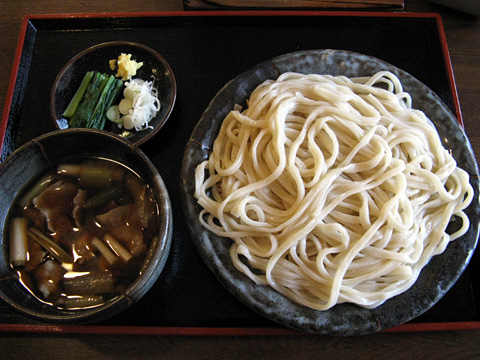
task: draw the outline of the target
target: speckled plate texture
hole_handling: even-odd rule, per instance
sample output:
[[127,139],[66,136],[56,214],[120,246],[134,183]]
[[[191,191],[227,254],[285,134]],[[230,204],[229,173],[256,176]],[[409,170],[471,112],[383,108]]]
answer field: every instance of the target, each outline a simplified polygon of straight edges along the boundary
[[[286,54],[259,64],[230,81],[221,89],[208,106],[193,132],[185,150],[181,182],[184,209],[195,244],[202,258],[221,283],[240,301],[258,313],[282,325],[299,330],[320,334],[349,336],[373,333],[408,322],[431,308],[452,286],[464,271],[475,249],[478,237],[480,213],[479,200],[478,167],[470,144],[462,128],[454,116],[437,96],[429,88],[407,73],[383,61],[366,55],[338,50],[317,50]],[[253,90],[266,79],[276,79],[280,74],[288,71],[348,76],[352,77],[372,75],[381,70],[389,70],[399,77],[406,91],[412,95],[414,108],[424,111],[435,125],[446,148],[451,150],[459,165],[471,175],[471,182],[475,190],[475,198],[466,212],[472,222],[469,230],[463,237],[451,243],[443,254],[434,257],[424,269],[415,284],[407,291],[389,300],[375,309],[365,309],[352,304],[339,304],[327,311],[317,311],[298,305],[267,286],[258,286],[234,268],[229,257],[230,239],[217,237],[202,227],[198,220],[200,208],[194,197],[194,172],[197,165],[208,157],[222,121],[235,104],[246,106],[245,101]]]

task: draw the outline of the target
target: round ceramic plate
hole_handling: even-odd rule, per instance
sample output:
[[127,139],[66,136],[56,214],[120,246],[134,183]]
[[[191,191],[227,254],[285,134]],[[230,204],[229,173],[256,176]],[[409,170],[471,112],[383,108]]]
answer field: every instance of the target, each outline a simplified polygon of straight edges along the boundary
[[68,128],[68,121],[63,117],[63,113],[80,85],[86,73],[93,70],[108,74],[114,74],[109,65],[109,60],[118,58],[121,53],[132,54],[131,59],[139,62],[143,62],[143,66],[139,69],[134,77],[148,81],[154,81],[154,85],[158,91],[158,96],[161,106],[160,110],[149,124],[151,128],[140,131],[125,131],[121,129],[114,123],[107,121],[105,130],[115,133],[127,139],[137,145],[144,143],[160,130],[168,119],[173,109],[176,98],[176,82],[173,71],[168,63],[162,56],[152,49],[144,45],[132,42],[122,41],[114,41],[99,44],[91,47],[78,54],[67,63],[58,74],[51,91],[50,104],[51,115],[55,125],[59,129]]
[[[478,237],[480,213],[478,197],[478,170],[471,146],[462,128],[454,116],[430,89],[407,73],[381,60],[357,53],[334,50],[319,50],[290,53],[259,64],[226,84],[213,99],[194,130],[185,150],[182,174],[182,192],[184,208],[196,247],[207,265],[225,287],[239,300],[260,314],[280,324],[296,329],[320,334],[339,335],[361,335],[375,332],[405,323],[427,311],[448,291],[464,271],[475,249]],[[236,103],[246,107],[245,101],[253,90],[266,79],[275,79],[282,73],[290,71],[304,73],[343,75],[350,77],[369,76],[381,70],[388,70],[396,74],[401,80],[405,90],[411,94],[414,100],[413,107],[423,110],[436,126],[441,138],[445,139],[444,146],[451,150],[459,165],[471,175],[471,181],[475,190],[475,198],[466,212],[472,223],[466,235],[450,244],[444,253],[433,258],[424,269],[415,284],[407,291],[389,300],[375,309],[367,309],[348,303],[337,305],[326,311],[316,311],[297,304],[266,286],[259,286],[234,268],[229,257],[230,239],[217,237],[203,228],[198,219],[200,209],[194,197],[194,174],[196,166],[209,156],[212,146],[224,118]]]

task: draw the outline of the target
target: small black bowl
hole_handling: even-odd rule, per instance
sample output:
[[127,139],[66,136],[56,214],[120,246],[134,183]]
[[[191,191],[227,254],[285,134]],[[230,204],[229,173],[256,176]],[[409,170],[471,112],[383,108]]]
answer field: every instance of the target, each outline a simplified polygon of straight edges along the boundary
[[[153,285],[162,271],[169,254],[173,229],[171,204],[166,187],[158,171],[143,152],[129,142],[109,132],[90,129],[66,129],[48,133],[30,141],[19,148],[6,159],[0,166],[0,241],[0,298],[17,311],[37,320],[50,323],[90,323],[99,321],[115,315],[139,300]],[[133,170],[152,188],[159,211],[159,226],[145,258],[140,276],[121,294],[99,306],[90,308],[73,310],[63,310],[41,302],[28,292],[18,279],[17,273],[11,266],[9,260],[8,219],[11,206],[27,185],[34,181],[51,166],[72,159],[78,159],[79,156],[104,158],[118,162]]]
[[55,126],[59,129],[68,129],[68,122],[63,116],[64,112],[81,83],[86,73],[94,70],[108,74],[114,74],[109,65],[109,61],[117,58],[121,53],[132,54],[132,60],[143,62],[143,66],[139,69],[134,77],[149,81],[154,81],[154,85],[157,89],[161,107],[155,118],[148,124],[153,128],[140,131],[133,130],[126,132],[113,123],[107,122],[105,129],[126,138],[136,145],[142,144],[158,132],[164,125],[172,112],[176,98],[176,82],[174,74],[169,64],[162,56],[152,49],[144,45],[132,42],[122,41],[113,41],[99,44],[86,49],[71,59],[58,74],[51,91],[50,104],[50,110]]

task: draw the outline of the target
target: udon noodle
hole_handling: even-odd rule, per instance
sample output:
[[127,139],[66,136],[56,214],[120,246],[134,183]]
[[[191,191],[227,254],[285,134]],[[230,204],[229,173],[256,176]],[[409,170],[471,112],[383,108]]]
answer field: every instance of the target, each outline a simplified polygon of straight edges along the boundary
[[[326,310],[339,303],[350,302],[366,308],[375,308],[390,298],[409,289],[432,257],[443,252],[449,243],[464,234],[469,226],[469,220],[463,211],[472,200],[473,193],[468,174],[457,166],[456,161],[442,145],[438,133],[423,112],[411,108],[411,98],[395,75],[389,72],[379,72],[371,77],[355,78],[312,74],[284,73],[276,80],[268,80],[255,89],[248,100],[246,109],[234,109],[225,118],[208,159],[197,166],[195,177],[195,196],[202,208],[199,218],[204,227],[218,236],[232,238],[230,256],[235,267],[259,285],[268,285],[299,304],[318,310]],[[451,221],[456,223],[450,235],[446,230]]]

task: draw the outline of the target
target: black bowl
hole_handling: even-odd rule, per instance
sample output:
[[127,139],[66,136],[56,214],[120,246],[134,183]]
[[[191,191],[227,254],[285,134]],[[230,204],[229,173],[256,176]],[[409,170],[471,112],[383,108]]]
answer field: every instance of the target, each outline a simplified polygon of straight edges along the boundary
[[[172,235],[172,212],[169,196],[163,180],[155,167],[142,151],[127,141],[113,134],[104,131],[88,129],[68,129],[54,131],[32,140],[19,148],[0,165],[0,201],[0,298],[16,310],[34,319],[52,323],[89,323],[99,321],[115,315],[139,300],[151,287],[156,281],[163,269],[169,253]],[[51,165],[71,159],[78,159],[79,155],[87,157],[100,157],[119,162],[138,173],[153,190],[159,211],[159,230],[151,244],[143,264],[143,272],[122,294],[97,307],[74,310],[62,310],[41,302],[30,294],[19,281],[16,274],[9,261],[7,222],[11,205],[27,185],[38,178]]]
[[50,110],[55,126],[59,129],[68,128],[68,122],[63,116],[64,111],[73,97],[87,72],[95,70],[107,74],[114,74],[109,65],[109,60],[116,59],[121,53],[132,54],[132,59],[143,63],[134,78],[152,81],[157,89],[161,107],[155,118],[151,120],[149,124],[152,128],[146,130],[125,132],[114,123],[108,122],[105,129],[126,138],[136,145],[140,145],[152,137],[164,126],[172,111],[176,100],[176,82],[173,71],[168,63],[162,56],[152,49],[144,45],[132,42],[122,41],[116,41],[99,44],[91,47],[78,54],[67,63],[58,74],[51,91],[50,104]]

